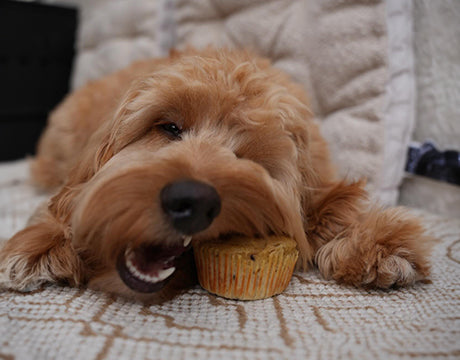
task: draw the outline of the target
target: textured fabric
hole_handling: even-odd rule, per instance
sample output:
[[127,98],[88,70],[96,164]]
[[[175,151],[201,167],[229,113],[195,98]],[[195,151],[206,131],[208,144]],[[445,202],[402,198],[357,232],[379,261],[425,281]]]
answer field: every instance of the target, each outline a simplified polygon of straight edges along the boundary
[[416,91],[415,82],[415,70],[413,48],[413,7],[412,0],[388,0],[386,14],[388,34],[388,47],[389,77],[387,85],[387,96],[388,100],[385,112],[384,122],[385,127],[384,164],[379,186],[380,192],[380,198],[384,204],[394,205],[398,202],[399,187],[403,179],[407,148],[412,138],[415,124]]
[[399,203],[408,206],[424,209],[430,212],[446,216],[447,217],[456,218],[460,219],[460,187],[455,185],[440,181],[433,180],[422,176],[407,175],[400,187],[400,194]]
[[[439,240],[434,249],[432,283],[419,285],[406,289],[386,291],[368,291],[342,286],[323,280],[316,271],[295,274],[288,288],[283,294],[269,299],[249,302],[227,300],[210,295],[198,286],[166,302],[154,304],[144,304],[111,297],[106,294],[84,289],[50,286],[28,293],[0,292],[0,359],[82,359],[86,360],[117,359],[291,359],[430,359],[434,358],[455,359],[460,356],[459,334],[460,330],[460,221],[444,219],[425,214],[425,225]],[[0,228],[3,236],[10,236],[12,232],[22,227],[35,204],[43,200],[42,196],[36,195],[27,183],[26,161],[0,166]]]
[[29,172],[27,160],[22,160],[6,163],[0,163],[0,241],[9,237],[24,227],[28,219],[34,210],[36,208],[50,196],[47,194],[39,193],[29,184]]
[[441,148],[446,149],[450,147],[460,150],[460,109],[459,105],[460,93],[460,28],[459,24],[460,12],[460,2],[456,0],[443,0],[439,1],[417,0],[414,4],[414,44],[418,101],[417,102],[417,124],[414,135],[414,140],[421,142],[430,139],[437,143]]
[[173,5],[173,1],[163,0],[154,1],[145,0],[62,0],[66,2],[79,5],[81,11],[78,31],[77,56],[75,61],[72,82],[72,87],[77,88],[88,82],[127,66],[136,60],[167,55],[174,42],[174,33],[171,13]]
[[211,44],[223,46],[248,47],[272,59],[275,65],[288,73],[308,90],[314,114],[321,121],[323,134],[330,144],[333,157],[341,175],[353,179],[365,177],[369,180],[370,188],[374,190],[383,165],[383,141],[384,135],[383,114],[385,99],[385,84],[387,79],[385,10],[383,1],[301,0],[240,1],[236,0],[199,0],[195,1],[177,0],[176,14],[178,47],[190,45],[199,47]]
[[[308,33],[310,29],[307,25],[311,15],[306,2],[297,0],[251,0],[247,1],[231,0],[198,0],[193,2],[185,0],[176,0],[176,9],[175,13],[177,38],[177,47],[182,48],[192,45],[199,48],[212,44],[216,46],[246,48],[254,50],[258,53],[271,59],[276,66],[289,73],[296,80],[309,88],[310,82],[307,49],[310,40]],[[314,92],[310,90],[311,100],[315,104]]]
[[[414,10],[414,44],[417,93],[416,112],[416,124],[412,140],[422,143],[428,140],[434,141],[440,150],[455,149],[460,151],[460,109],[459,105],[460,93],[460,28],[459,24],[460,10],[460,2],[455,0],[432,1],[428,0],[418,0],[413,2]],[[400,203],[407,205],[415,206],[449,216],[460,217],[460,187],[431,181],[420,177],[410,177],[404,181],[401,187]]]

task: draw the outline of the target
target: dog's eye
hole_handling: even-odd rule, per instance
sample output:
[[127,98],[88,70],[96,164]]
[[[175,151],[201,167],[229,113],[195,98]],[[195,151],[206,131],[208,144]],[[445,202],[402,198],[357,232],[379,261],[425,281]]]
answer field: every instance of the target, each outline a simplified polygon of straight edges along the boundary
[[166,133],[168,135],[174,138],[180,138],[181,134],[182,134],[182,130],[179,126],[174,123],[170,122],[172,123],[165,123],[158,125],[160,129]]

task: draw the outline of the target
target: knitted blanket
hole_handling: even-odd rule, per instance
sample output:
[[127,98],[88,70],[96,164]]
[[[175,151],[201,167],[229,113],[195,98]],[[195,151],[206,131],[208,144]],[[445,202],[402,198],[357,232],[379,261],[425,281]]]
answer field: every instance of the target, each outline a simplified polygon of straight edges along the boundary
[[[167,359],[341,359],[460,358],[460,220],[419,213],[429,231],[439,239],[434,247],[431,283],[417,285],[411,288],[386,291],[368,291],[339,285],[325,280],[314,270],[307,273],[295,273],[287,290],[282,294],[268,299],[248,302],[227,300],[212,295],[197,286],[171,300],[160,303],[147,303],[135,302],[82,288],[48,286],[29,293],[0,292],[0,359]],[[45,194],[36,194],[27,182],[26,161],[0,165],[0,237],[6,238],[23,226],[33,207],[45,198]]]

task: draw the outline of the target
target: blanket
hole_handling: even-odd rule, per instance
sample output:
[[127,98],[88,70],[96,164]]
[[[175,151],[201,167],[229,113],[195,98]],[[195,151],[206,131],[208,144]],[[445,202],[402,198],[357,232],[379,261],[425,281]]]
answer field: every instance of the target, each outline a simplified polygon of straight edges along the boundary
[[[30,293],[0,292],[0,359],[96,359],[293,359],[402,359],[413,358],[418,359],[437,358],[454,359],[460,357],[460,220],[442,218],[426,213],[416,212],[423,220],[430,233],[438,238],[432,255],[433,269],[430,283],[421,283],[409,288],[384,291],[368,291],[340,285],[323,279],[316,270],[295,273],[287,290],[282,294],[268,299],[255,301],[232,301],[213,296],[197,286],[167,301],[156,303],[135,302],[82,288],[46,286]],[[46,194],[37,194],[28,182],[27,160],[13,163],[0,165],[0,237],[7,238],[24,225],[35,206],[46,198]]]

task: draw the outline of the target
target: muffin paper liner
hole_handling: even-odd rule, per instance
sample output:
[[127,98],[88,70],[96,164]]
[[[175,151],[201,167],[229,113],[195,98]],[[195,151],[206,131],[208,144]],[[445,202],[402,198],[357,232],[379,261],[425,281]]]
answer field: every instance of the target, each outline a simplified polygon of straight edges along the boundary
[[208,247],[204,245],[194,249],[196,263],[198,275],[198,279],[202,287],[212,293],[230,299],[253,300],[267,298],[280,293],[284,291],[290,282],[298,256],[297,250],[287,252],[282,248],[276,249],[261,257],[258,255],[242,254],[237,252],[227,251],[222,251],[215,247]]

